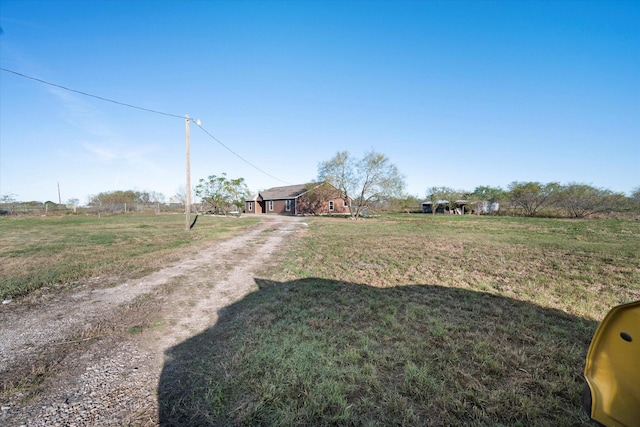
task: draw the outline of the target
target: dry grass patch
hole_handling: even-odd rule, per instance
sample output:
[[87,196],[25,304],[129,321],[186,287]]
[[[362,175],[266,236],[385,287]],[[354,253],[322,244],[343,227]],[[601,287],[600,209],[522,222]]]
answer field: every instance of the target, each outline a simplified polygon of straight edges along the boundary
[[353,223],[331,220],[315,220],[310,227],[314,237],[300,241],[284,261],[285,270],[273,271],[274,277],[280,280],[314,277],[351,281],[381,287],[415,284],[432,284],[467,288],[511,297],[601,320],[611,306],[640,298],[640,260],[637,256],[640,245],[640,223],[632,221],[578,221],[522,218],[456,217],[423,215],[395,217],[391,220],[371,220]]
[[578,221],[539,219],[407,215],[358,221],[318,218],[309,220],[308,233],[291,245],[257,283],[261,289],[226,310],[218,325],[170,350],[159,389],[162,422],[168,425],[206,424],[238,425],[589,425],[580,407],[584,358],[597,323],[611,306],[640,298],[640,223],[631,221]]
[[0,298],[5,299],[23,296],[45,286],[72,284],[77,281],[95,276],[138,277],[156,270],[177,259],[188,249],[221,238],[227,237],[257,223],[257,218],[235,218],[203,217],[198,220],[196,227],[188,232],[184,230],[184,218],[179,215],[136,215],[132,214],[98,218],[88,217],[0,218]]

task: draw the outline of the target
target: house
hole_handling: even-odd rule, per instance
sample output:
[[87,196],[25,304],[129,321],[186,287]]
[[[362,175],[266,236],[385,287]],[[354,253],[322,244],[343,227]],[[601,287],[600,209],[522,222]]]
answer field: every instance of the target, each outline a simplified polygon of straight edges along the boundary
[[311,183],[271,188],[260,192],[252,198],[245,201],[245,213],[293,215],[343,214],[350,214],[350,199],[345,197],[337,188],[326,182]]

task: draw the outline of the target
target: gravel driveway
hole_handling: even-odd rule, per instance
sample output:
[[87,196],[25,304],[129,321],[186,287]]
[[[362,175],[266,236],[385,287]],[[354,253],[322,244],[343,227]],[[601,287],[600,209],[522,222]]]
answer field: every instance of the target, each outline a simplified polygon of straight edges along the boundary
[[[51,426],[158,425],[157,388],[166,350],[215,324],[222,309],[256,289],[255,274],[280,247],[286,236],[305,231],[305,224],[300,218],[264,216],[260,224],[246,233],[221,242],[215,242],[186,255],[182,261],[147,276],[108,288],[96,288],[89,282],[70,295],[50,298],[35,305],[17,304],[0,307],[0,375],[7,376],[21,372],[42,382],[36,390],[17,387],[0,395],[0,426]],[[137,324],[146,325],[138,331]]]

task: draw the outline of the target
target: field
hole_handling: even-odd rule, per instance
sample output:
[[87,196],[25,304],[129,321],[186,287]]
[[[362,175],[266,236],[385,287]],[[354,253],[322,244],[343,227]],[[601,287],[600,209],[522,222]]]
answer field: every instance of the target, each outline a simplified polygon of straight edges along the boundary
[[[227,308],[216,325],[169,350],[158,388],[160,424],[173,425],[589,425],[580,408],[584,359],[593,331],[611,306],[640,299],[640,221],[608,220],[582,220],[430,215],[392,215],[358,221],[333,218],[305,218],[305,232],[295,236],[256,278],[256,291]],[[29,298],[43,287],[63,292],[77,281],[100,278],[107,287],[119,277],[138,277],[198,248],[202,242],[238,234],[259,221],[254,217],[235,219],[201,217],[192,231],[184,232],[184,217],[177,215],[121,215],[106,218],[86,217],[1,219],[0,224],[0,291],[3,298]]]
[[194,228],[189,233],[185,232],[184,215],[128,215],[102,216],[68,216],[5,218],[0,219],[0,299],[9,299],[27,295],[44,287],[70,288],[79,280],[91,278],[100,282],[101,278],[115,284],[120,278],[140,276],[158,269],[170,261],[177,260],[183,250],[192,247],[205,240],[220,239],[241,231],[246,227],[257,223],[258,219],[236,218],[199,217]]
[[[419,215],[387,217],[356,222],[336,219],[310,219],[308,235],[297,241],[257,282],[259,290],[233,306],[216,326],[174,348],[160,388],[161,419],[171,424],[212,422],[233,425],[588,425],[581,410],[582,372],[587,349],[597,324],[611,306],[640,298],[640,223],[629,221],[588,221]],[[174,367],[186,364],[190,367],[176,378]]]

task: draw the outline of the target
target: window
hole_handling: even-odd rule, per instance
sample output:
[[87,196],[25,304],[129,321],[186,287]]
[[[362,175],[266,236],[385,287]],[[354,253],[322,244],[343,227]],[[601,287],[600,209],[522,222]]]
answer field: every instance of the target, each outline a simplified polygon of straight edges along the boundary
[[348,201],[345,199],[343,199],[343,206],[346,208],[350,207],[349,206]]
[[285,209],[286,211],[290,211],[291,209],[291,200],[286,200],[285,203]]
[[248,211],[253,211],[253,202],[248,202]]
[[268,207],[269,211],[273,211],[273,200],[270,200],[269,203]]
[[334,209],[334,201],[329,201],[329,211],[333,211]]

